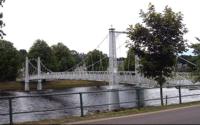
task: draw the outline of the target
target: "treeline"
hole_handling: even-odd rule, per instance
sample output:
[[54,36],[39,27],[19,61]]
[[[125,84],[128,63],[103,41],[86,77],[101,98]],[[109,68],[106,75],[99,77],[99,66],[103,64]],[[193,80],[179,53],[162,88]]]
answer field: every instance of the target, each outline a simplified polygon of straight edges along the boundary
[[[24,49],[18,50],[15,48],[11,42],[4,40],[0,40],[0,81],[8,81],[15,80],[17,76],[19,76],[21,72],[22,74],[22,69],[24,66],[25,62],[25,58],[28,57],[31,59],[37,59],[37,57],[40,57],[43,64],[48,68],[55,72],[59,72],[68,71],[79,70],[75,68],[77,68],[77,64],[81,70],[96,71],[103,71],[108,70],[109,60],[108,55],[102,52],[103,51],[95,50],[91,51],[86,54],[77,52],[78,51],[72,50],[71,50],[66,46],[62,43],[58,43],[54,45],[50,46],[48,45],[46,41],[38,39],[39,40],[36,40],[28,51]],[[135,56],[134,51],[131,47],[127,52],[127,56],[124,58],[118,58],[118,69],[122,71],[134,71],[135,69]],[[195,43],[195,47],[193,44],[192,48],[196,51],[194,51],[196,55],[194,56],[188,56],[184,55],[182,56],[183,58],[188,60],[200,67],[200,56],[199,51],[200,45]],[[187,65],[187,67],[191,71],[198,69],[198,68],[182,60],[178,59],[178,63],[180,63],[184,65]],[[36,61],[32,61],[33,65],[37,66]],[[180,68],[183,69],[183,67]]]
[[[25,64],[25,58],[28,57],[31,59],[37,59],[39,56],[41,60],[44,65],[52,71],[56,72],[71,71],[75,70],[76,67],[77,69],[77,63],[81,68],[81,66],[87,68],[84,70],[93,70],[98,71],[103,70],[107,70],[108,66],[108,56],[102,52],[98,50],[94,50],[87,53],[87,54],[76,52],[78,51],[72,50],[71,50],[66,46],[62,43],[58,43],[54,45],[50,46],[48,45],[46,41],[38,39],[39,40],[36,40],[28,51],[24,49],[17,50],[13,45],[14,44],[10,42],[5,40],[0,40],[0,81],[8,81],[15,80],[18,75],[23,71],[21,71]],[[30,60],[34,64],[33,65],[37,66],[36,61]]]
[[60,72],[68,70],[72,67],[74,66],[83,59],[85,55],[84,54],[80,54],[74,50],[71,50],[66,46],[62,43],[58,43],[50,47],[44,40],[36,40],[32,46],[29,51],[26,55],[22,55],[25,57],[26,56],[32,59],[37,59],[37,57],[40,57],[43,64],[48,68],[55,72],[59,71]]

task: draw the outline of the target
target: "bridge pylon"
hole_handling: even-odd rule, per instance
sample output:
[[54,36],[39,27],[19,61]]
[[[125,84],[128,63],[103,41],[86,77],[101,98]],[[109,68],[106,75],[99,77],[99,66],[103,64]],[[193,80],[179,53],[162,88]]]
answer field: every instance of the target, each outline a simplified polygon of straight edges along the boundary
[[28,57],[26,57],[25,68],[25,86],[24,87],[25,91],[29,91],[30,90],[29,83],[29,61]]
[[40,79],[41,73],[41,66],[40,57],[38,57],[37,60],[37,70],[38,74],[36,75],[38,75],[38,79],[37,90],[42,90],[42,80]]
[[114,28],[110,28],[109,31],[109,84],[111,92],[109,92],[109,103],[113,105],[109,105],[109,110],[112,110],[120,108],[119,101],[119,92],[117,91],[119,83],[118,84],[117,77],[117,71],[118,73],[117,65],[116,48],[115,30]]

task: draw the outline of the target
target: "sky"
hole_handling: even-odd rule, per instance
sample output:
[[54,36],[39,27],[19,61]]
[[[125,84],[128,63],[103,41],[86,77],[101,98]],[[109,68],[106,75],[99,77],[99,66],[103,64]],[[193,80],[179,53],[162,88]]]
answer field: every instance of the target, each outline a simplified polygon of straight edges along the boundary
[[[94,49],[98,49],[104,51],[102,52],[108,53],[108,39],[104,40],[104,41],[98,48],[98,46],[102,41],[108,33],[108,29],[112,26],[118,31],[125,31],[130,25],[134,25],[139,22],[141,22],[141,18],[139,16],[140,9],[146,11],[149,3],[154,4],[157,11],[161,12],[167,4],[173,11],[178,12],[182,12],[184,18],[183,22],[187,27],[189,32],[184,36],[188,41],[188,43],[197,43],[196,37],[200,37],[200,20],[199,16],[200,8],[200,0],[6,0],[2,9],[4,15],[3,19],[6,25],[3,29],[7,35],[3,38],[11,42],[12,42],[17,49],[25,49],[28,51],[33,44],[35,40],[40,39],[45,40],[48,44],[50,46],[59,42],[64,43],[70,50],[74,50],[86,53]],[[128,39],[125,35],[120,35],[117,39],[117,57],[126,56],[127,49],[123,43]],[[189,54],[192,52],[188,52]]]

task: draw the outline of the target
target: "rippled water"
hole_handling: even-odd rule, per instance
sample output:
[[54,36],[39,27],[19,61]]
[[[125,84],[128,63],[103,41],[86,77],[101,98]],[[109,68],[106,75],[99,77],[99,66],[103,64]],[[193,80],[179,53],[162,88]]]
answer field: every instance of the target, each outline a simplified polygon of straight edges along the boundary
[[[13,99],[13,112],[35,111],[49,109],[75,107],[79,107],[80,105],[80,99],[79,94],[73,94],[73,95],[51,96],[45,97],[19,98]],[[14,122],[33,121],[43,119],[48,119],[62,117],[68,115],[80,115],[80,109],[76,108],[78,109],[68,109],[57,111],[53,111],[38,113],[15,114],[14,114],[13,118]],[[35,92],[10,92],[2,94],[0,94],[1,97],[10,95],[15,96],[21,96],[37,94],[44,93],[64,93],[81,92],[100,91],[105,90],[109,87],[105,86],[101,86],[103,87],[81,87],[68,89],[64,90],[56,91],[48,92],[50,91],[39,92],[33,91]],[[106,92],[102,93],[93,93],[83,94],[83,102],[84,106],[95,105],[105,104],[108,103],[108,98],[109,92]],[[135,90],[131,90],[127,91],[120,91],[119,94],[120,98],[120,102],[125,102],[132,101],[136,100],[136,94]],[[160,97],[160,92],[159,88],[154,88],[156,89],[152,89],[144,90],[144,96],[145,100],[149,99],[158,98]],[[168,97],[177,96],[178,96],[178,89],[174,88],[165,88],[164,87],[163,92],[164,98],[167,94]],[[84,113],[86,114],[92,112],[100,110],[101,111],[108,110],[108,106],[104,106],[96,107],[92,106],[94,107],[89,107],[84,109]],[[5,113],[8,113],[8,101],[6,100],[0,100],[0,114]],[[182,95],[195,94],[200,94],[200,90],[196,90],[182,89]],[[188,102],[200,100],[200,96],[193,96],[191,97],[186,97],[182,98],[182,102]],[[145,106],[156,106],[160,105],[160,100],[149,101],[145,102]],[[0,124],[7,123],[9,122],[9,116],[2,116],[0,115]],[[121,107],[135,107],[136,103],[134,102],[130,103],[120,104]],[[172,99],[168,99],[168,104],[174,104],[179,103],[179,102],[178,98],[174,98]],[[126,86],[122,86],[123,90],[124,89],[131,88]]]

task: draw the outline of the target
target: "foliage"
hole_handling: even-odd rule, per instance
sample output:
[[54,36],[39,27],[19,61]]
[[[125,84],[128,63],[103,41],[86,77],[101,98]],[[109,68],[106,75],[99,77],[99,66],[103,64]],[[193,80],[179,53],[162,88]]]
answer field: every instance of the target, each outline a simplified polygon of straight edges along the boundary
[[12,43],[8,41],[2,40],[0,40],[0,65],[1,63],[0,68],[0,81],[6,81],[15,80],[17,76],[19,68],[20,61],[19,56],[19,55],[18,51],[14,48]]
[[[73,58],[74,58],[75,64],[76,64],[80,63],[83,59],[84,58],[84,54],[80,54],[76,51],[75,50],[71,50],[70,52]],[[83,55],[83,56],[82,57],[82,55]]]
[[125,58],[123,57],[119,57],[121,58],[117,58],[118,71],[124,71],[124,64]]
[[25,64],[25,60],[28,54],[26,50],[24,49],[20,49],[19,52],[20,65],[21,69],[24,65]]
[[88,71],[103,71],[107,70],[108,66],[108,57],[105,53],[104,55],[101,51],[95,49],[95,50],[88,52],[86,56],[87,56],[86,60],[85,61],[87,68]]
[[135,57],[134,48],[129,48],[126,59],[125,58],[124,65],[124,70],[127,71],[135,71]]
[[[52,51],[51,49],[45,41],[43,40],[38,39],[38,40],[35,41],[35,42],[32,46],[29,51],[28,56],[31,58],[38,59],[36,58],[40,57],[43,64],[47,67],[52,70],[55,70],[56,69],[55,60],[55,56],[54,56]],[[35,63],[34,61],[33,63]]]
[[65,71],[74,66],[75,64],[75,59],[72,55],[69,49],[62,43],[58,43],[57,45],[54,45],[51,47],[54,55],[55,55],[56,63],[56,71]]
[[189,47],[193,48],[193,53],[198,56],[200,56],[200,43],[195,43],[197,44],[193,44]]
[[145,12],[141,10],[140,15],[140,16],[143,20],[143,24],[136,24],[133,28],[132,24],[127,30],[128,30],[128,34],[129,38],[133,41],[129,44],[129,47],[133,47],[135,53],[139,56],[140,60],[140,64],[139,70],[143,73],[145,77],[150,77],[157,81],[157,83],[161,85],[161,87],[166,80],[166,77],[170,77],[172,74],[173,69],[174,71],[174,66],[176,62],[176,56],[180,53],[181,53],[186,50],[186,40],[184,40],[183,36],[187,31],[184,24],[182,23],[183,17],[183,16],[180,12],[176,13],[172,11],[172,9],[167,6],[165,8],[163,12],[163,13],[156,12],[155,9],[154,5],[150,4],[147,12]]
[[198,77],[194,80],[199,81],[200,81],[200,43],[195,43],[197,44],[193,44],[189,47],[193,48],[193,53],[196,55],[194,56],[192,61],[196,64],[197,64],[196,70],[194,72]]
[[[36,41],[32,46],[30,49],[29,54],[28,54],[30,58],[34,58],[37,59],[37,57],[40,57],[43,64],[49,69],[55,72],[60,72],[70,70],[68,71],[72,71],[74,66],[80,62],[85,56],[85,54],[80,54],[74,50],[71,50],[66,46],[62,43],[57,43],[56,45],[52,45],[50,48],[48,45],[44,40],[36,40]],[[37,65],[36,62],[31,62],[36,65],[35,66]]]
[[[3,36],[6,35],[3,31],[2,29],[5,25],[5,24],[2,19],[3,17],[3,13],[1,11],[0,16],[0,36],[2,40],[3,38]],[[4,4],[5,0],[0,0],[0,6],[4,7],[3,6],[3,2]]]

